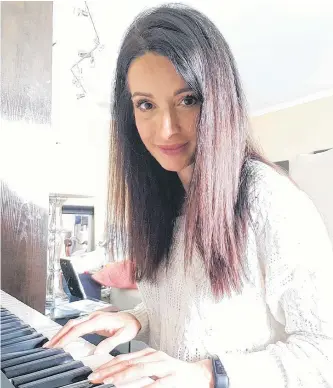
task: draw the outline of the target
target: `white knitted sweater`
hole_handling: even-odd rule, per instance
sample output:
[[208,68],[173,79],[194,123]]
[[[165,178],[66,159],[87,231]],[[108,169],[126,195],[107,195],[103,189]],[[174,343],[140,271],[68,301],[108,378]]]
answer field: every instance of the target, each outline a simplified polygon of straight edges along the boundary
[[143,302],[130,312],[140,321],[142,328],[137,338],[173,357],[188,361],[204,360],[210,354],[218,354],[230,378],[230,388],[301,388],[333,387],[333,251],[324,225],[312,201],[286,177],[279,174],[269,167],[259,162],[254,162],[257,175],[251,197],[253,224],[249,232],[246,258],[249,269],[249,280],[241,294],[214,300],[208,279],[198,254],[193,259],[193,263],[187,273],[184,272],[183,251],[184,219],[180,216],[175,232],[171,264],[167,273],[163,270],[156,285],[141,281],[139,287]]

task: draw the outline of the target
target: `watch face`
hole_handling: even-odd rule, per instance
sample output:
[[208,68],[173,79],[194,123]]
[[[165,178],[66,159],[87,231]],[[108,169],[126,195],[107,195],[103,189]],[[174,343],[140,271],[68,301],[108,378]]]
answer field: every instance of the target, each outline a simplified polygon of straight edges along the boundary
[[214,375],[215,384],[215,388],[228,388],[229,386],[229,379],[227,375],[223,365],[219,358],[217,356],[213,356],[212,359]]
[[220,360],[218,359],[219,360],[215,360],[216,372],[217,374],[222,375],[226,375],[225,370]]

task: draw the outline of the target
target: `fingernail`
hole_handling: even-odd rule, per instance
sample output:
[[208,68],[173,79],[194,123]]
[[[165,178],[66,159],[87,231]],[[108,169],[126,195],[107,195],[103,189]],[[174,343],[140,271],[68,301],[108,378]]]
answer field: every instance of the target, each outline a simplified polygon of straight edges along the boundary
[[98,379],[99,375],[98,373],[93,373],[88,376],[88,380],[93,380]]
[[47,342],[41,347],[45,348],[49,346],[50,345],[50,341]]

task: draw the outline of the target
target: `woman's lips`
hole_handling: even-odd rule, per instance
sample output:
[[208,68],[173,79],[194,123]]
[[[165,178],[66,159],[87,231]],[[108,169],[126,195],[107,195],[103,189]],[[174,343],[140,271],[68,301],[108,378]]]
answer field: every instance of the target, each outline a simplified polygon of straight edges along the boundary
[[159,145],[158,147],[164,154],[169,155],[176,155],[182,153],[185,149],[188,144],[189,143],[185,143],[186,144],[163,145]]

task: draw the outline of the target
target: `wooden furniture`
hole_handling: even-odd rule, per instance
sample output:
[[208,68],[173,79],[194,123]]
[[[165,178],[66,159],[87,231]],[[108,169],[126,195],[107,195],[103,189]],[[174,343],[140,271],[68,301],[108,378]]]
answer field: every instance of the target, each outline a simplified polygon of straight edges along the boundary
[[48,189],[47,185],[48,171],[48,139],[50,135],[52,82],[52,32],[53,2],[45,1],[6,1],[1,3],[1,139],[0,166],[1,198],[1,288],[37,311],[44,313],[45,303],[47,250]]

